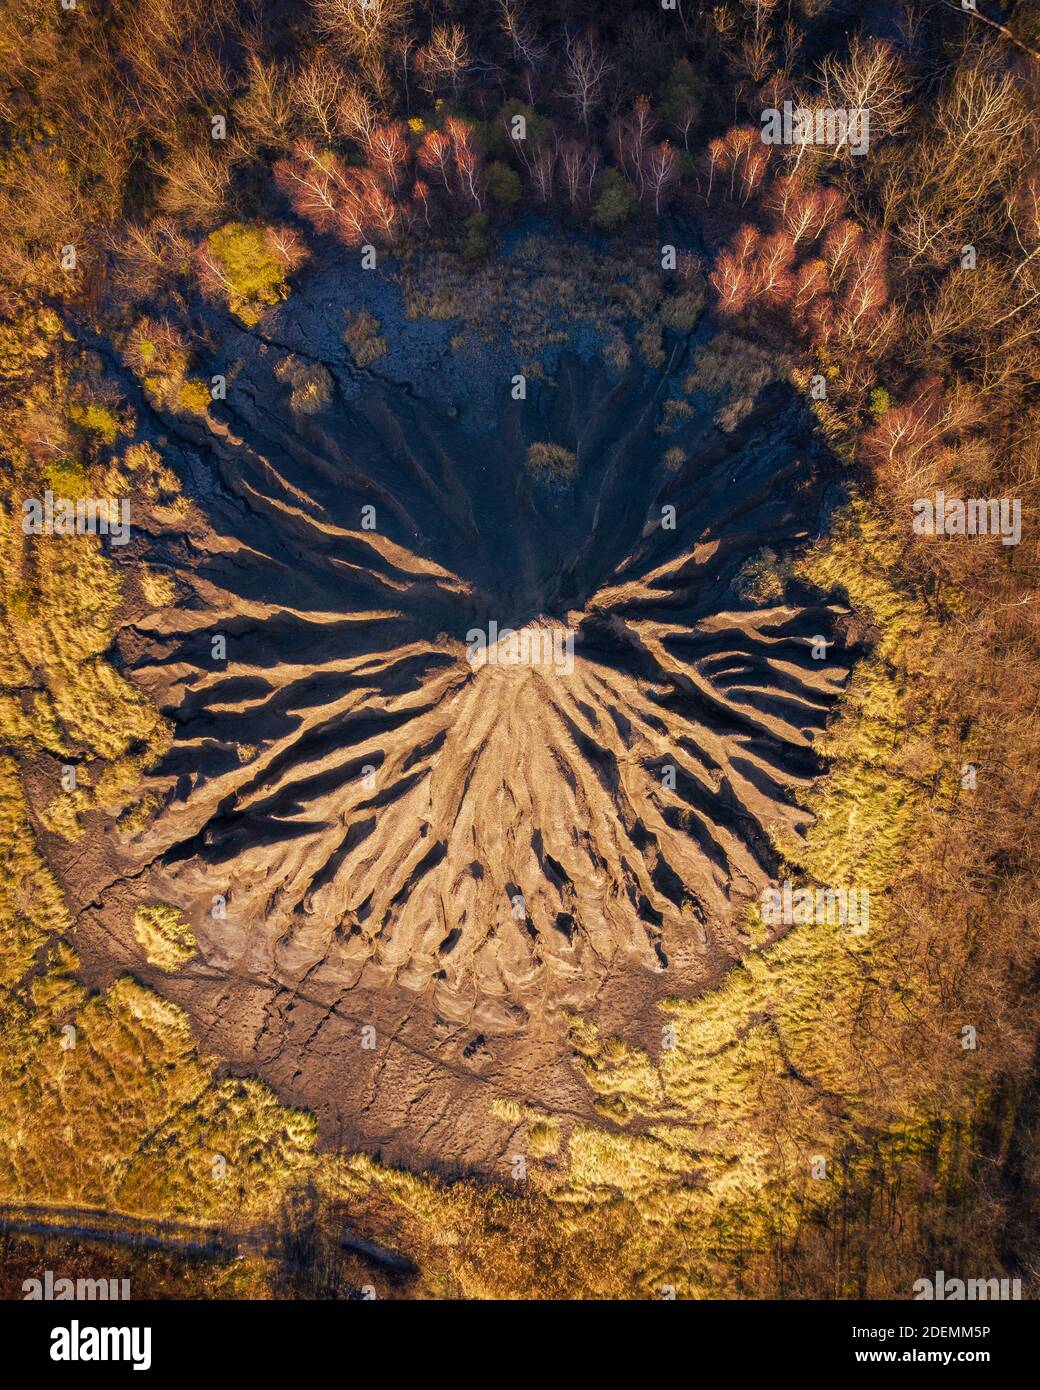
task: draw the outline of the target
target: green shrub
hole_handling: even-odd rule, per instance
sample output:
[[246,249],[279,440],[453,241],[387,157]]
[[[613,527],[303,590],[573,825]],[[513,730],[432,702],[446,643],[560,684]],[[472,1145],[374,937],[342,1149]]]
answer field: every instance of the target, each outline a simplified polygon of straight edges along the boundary
[[30,599],[29,591],[23,588],[11,590],[8,596],[7,605],[9,614],[18,621],[25,622],[29,621],[33,610],[33,606]]
[[512,209],[521,197],[522,185],[518,174],[506,164],[495,161],[489,167],[489,194],[496,206],[505,211]]
[[46,462],[43,466],[42,471],[46,485],[56,496],[66,498],[75,498],[87,495],[90,489],[89,479],[81,464],[72,459],[61,459]]
[[464,224],[464,232],[461,244],[461,252],[467,263],[474,264],[489,257],[493,248],[494,242],[490,226],[490,219],[486,213],[478,212],[469,217]]
[[517,142],[512,139],[512,120],[517,115],[523,115],[526,124],[525,135],[527,151],[540,145],[550,133],[550,128],[545,118],[540,116],[528,105],[517,99],[511,99],[502,106],[496,123],[502,136],[502,145],[491,151],[497,156],[504,157]]
[[85,406],[79,405],[72,406],[69,411],[69,418],[86,431],[100,435],[106,444],[114,443],[120,428],[120,423],[114,412],[106,406],[96,403],[92,403]]
[[201,414],[207,412],[212,400],[209,387],[201,380],[192,380],[186,382],[181,386],[178,397],[178,403],[181,409],[194,413]]
[[608,169],[598,176],[595,186],[596,190],[592,212],[592,222],[599,229],[605,231],[615,230],[631,216],[636,204],[635,194],[623,176],[616,169]]
[[687,59],[679,59],[674,65],[662,93],[660,108],[664,117],[673,127],[686,144],[688,131],[696,124],[703,103],[705,85],[702,77]]
[[237,222],[230,222],[207,237],[208,248],[223,277],[219,282],[228,297],[231,309],[247,323],[255,323],[265,308],[276,304],[285,295],[285,265],[273,254],[265,227]]

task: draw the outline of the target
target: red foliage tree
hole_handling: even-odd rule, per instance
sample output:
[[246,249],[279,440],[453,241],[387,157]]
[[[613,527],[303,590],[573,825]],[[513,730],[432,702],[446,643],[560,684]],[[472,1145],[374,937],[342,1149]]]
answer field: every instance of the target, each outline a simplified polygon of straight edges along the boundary
[[470,200],[478,211],[483,209],[485,180],[482,155],[475,143],[470,127],[460,118],[450,117],[445,121],[445,134],[451,139],[452,151],[460,189],[465,199]]
[[792,312],[803,322],[808,323],[807,316],[810,306],[822,295],[829,291],[829,277],[826,263],[817,256],[802,263],[796,273],[794,290],[791,300]]
[[299,141],[295,147],[291,158],[279,160],[274,167],[274,176],[277,184],[287,196],[295,212],[307,220],[320,232],[333,232],[338,229],[340,204],[345,186],[345,168],[335,155],[320,149],[310,141]]
[[740,182],[741,204],[746,204],[761,184],[766,174],[769,158],[765,148],[761,146],[752,146],[744,151],[740,167]]
[[412,189],[412,200],[413,208],[421,215],[426,226],[430,227],[429,205],[430,189],[428,184],[423,180],[417,178]]
[[434,129],[426,134],[418,151],[418,161],[421,167],[429,173],[437,177],[445,189],[451,189],[452,142],[446,135]]
[[381,177],[392,194],[396,196],[400,184],[406,172],[409,151],[403,123],[390,122],[375,126],[367,141],[366,153],[370,167]]
[[860,225],[847,218],[843,218],[836,223],[825,236],[822,249],[822,256],[827,266],[833,284],[840,285],[844,280],[864,238],[864,232]]
[[705,197],[705,202],[710,204],[716,170],[724,166],[726,151],[726,143],[723,137],[717,137],[709,142],[707,149],[706,160],[708,175],[708,182]]
[[755,263],[762,236],[756,227],[746,223],[737,232],[730,247],[719,255],[709,281],[716,295],[718,308],[723,314],[732,315],[740,313],[754,298],[757,292]]
[[762,242],[755,258],[754,282],[756,296],[773,305],[790,302],[795,292],[796,282],[790,270],[795,258],[795,247],[789,235],[784,231],[778,231],[765,238]]
[[307,219],[319,232],[334,233],[349,244],[359,244],[375,239],[391,241],[399,218],[398,206],[373,169],[348,169],[330,152],[319,150],[309,141],[300,141],[290,157],[275,164],[275,179],[286,194],[297,214]]
[[868,239],[862,238],[857,245],[847,269],[841,308],[841,327],[846,336],[853,339],[862,332],[879,313],[888,300],[889,290],[886,271],[887,255],[887,243],[884,235]]
[[736,198],[743,176],[745,162],[754,151],[764,151],[758,130],[751,125],[732,127],[722,139],[721,167],[723,171],[729,171],[729,180],[728,193],[731,200]]
[[845,212],[846,200],[837,190],[823,187],[808,187],[797,175],[788,175],[775,180],[764,203],[778,226],[786,230],[796,245],[815,242]]
[[891,406],[864,436],[862,444],[863,456],[870,466],[901,486],[921,486],[933,481],[936,456],[941,455],[947,445],[968,429],[977,424],[980,418],[978,402],[968,393],[945,391],[942,382],[938,377],[926,377],[915,383],[907,400],[901,404]]

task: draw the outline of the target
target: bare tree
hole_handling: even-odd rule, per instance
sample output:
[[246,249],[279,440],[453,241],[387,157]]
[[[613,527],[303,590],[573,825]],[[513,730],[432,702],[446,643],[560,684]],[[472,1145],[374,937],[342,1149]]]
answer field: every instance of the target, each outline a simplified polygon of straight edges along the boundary
[[468,41],[465,30],[457,24],[435,26],[427,44],[417,51],[416,64],[420,74],[420,80],[425,89],[433,95],[441,86],[448,86],[455,95],[470,64]]
[[1040,63],[1040,49],[1030,46],[1005,25],[979,11],[975,8],[967,7],[952,0],[939,0],[942,4],[960,14],[968,17],[986,25]]
[[[869,111],[871,140],[896,135],[904,129],[907,121],[909,84],[902,60],[893,45],[882,39],[855,36],[850,42],[847,58],[828,53],[820,65],[820,91],[826,105],[838,109]],[[840,143],[835,153],[841,153],[843,147]]]
[[645,166],[648,150],[648,142],[656,126],[648,96],[640,95],[636,99],[631,112],[612,123],[610,134],[617,162],[628,179],[637,186],[641,198],[646,188]]
[[346,91],[346,81],[341,67],[323,54],[319,54],[294,75],[291,85],[292,96],[308,123],[329,143],[340,130],[337,114]]
[[216,155],[206,146],[177,153],[162,167],[163,184],[159,192],[159,202],[164,212],[179,218],[188,226],[201,226],[218,220],[231,173],[228,160]]
[[1009,194],[1006,200],[1007,223],[1012,227],[1021,256],[1014,269],[1012,278],[1016,279],[1040,252],[1040,175],[1032,173]]
[[654,196],[655,215],[660,215],[662,206],[678,182],[679,176],[679,164],[677,152],[671,142],[665,140],[648,150],[646,161],[646,187]]
[[347,82],[336,112],[336,126],[340,133],[362,145],[367,144],[378,122],[378,116],[368,95],[356,80]]
[[403,123],[389,122],[376,126],[369,139],[366,150],[370,167],[381,176],[391,192],[396,197],[401,180],[405,172],[408,158],[408,144],[405,136]]
[[248,86],[246,93],[235,102],[231,144],[237,156],[249,159],[259,147],[288,148],[294,117],[294,103],[291,81],[283,65],[265,61],[253,53],[248,53],[246,63]]
[[121,233],[105,233],[104,242],[114,253],[116,283],[132,299],[149,297],[161,286],[166,284],[191,263],[192,246],[171,217],[158,217],[143,223],[128,223]]
[[455,165],[458,172],[461,187],[471,200],[478,211],[483,209],[484,179],[483,160],[473,141],[471,131],[464,121],[450,116],[445,123],[445,133],[451,140]]
[[578,38],[568,31],[565,43],[566,87],[567,92],[587,135],[591,116],[601,101],[606,78],[614,68],[603,50],[588,32]]
[[965,240],[965,228],[971,227],[973,245],[991,236],[999,238],[1003,232],[1003,205],[996,197],[1015,180],[1016,167],[1027,155],[1021,137],[1034,118],[1016,81],[987,53],[972,55],[962,63],[935,105],[931,133],[914,144],[910,159],[890,164],[880,182],[879,192],[886,224],[909,265],[940,266],[951,262]]
[[411,7],[410,0],[314,0],[314,7],[320,30],[348,55],[359,60],[366,61],[386,53],[403,29]]
[[516,61],[531,69],[536,69],[544,63],[549,53],[548,47],[540,38],[536,24],[523,12],[518,0],[500,0],[500,27],[510,41]]
[[579,140],[566,140],[561,143],[559,151],[559,172],[570,210],[576,214],[584,210],[591,200],[591,190],[600,159],[598,150],[587,142]]
[[406,111],[410,111],[409,68],[412,53],[417,41],[414,36],[406,30],[401,33],[395,40],[393,49],[400,63],[404,93],[404,106]]
[[555,150],[549,146],[545,146],[538,150],[532,162],[531,171],[533,185],[540,201],[547,205],[551,203],[553,194],[555,170],[557,157]]

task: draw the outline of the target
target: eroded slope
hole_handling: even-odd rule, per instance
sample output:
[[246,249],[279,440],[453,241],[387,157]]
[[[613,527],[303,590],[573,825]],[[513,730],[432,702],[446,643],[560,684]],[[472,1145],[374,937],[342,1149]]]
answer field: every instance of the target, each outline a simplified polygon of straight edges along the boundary
[[666,409],[690,363],[690,344],[676,337],[663,367],[612,372],[590,353],[567,349],[516,401],[507,357],[445,355],[443,373],[361,370],[326,348],[319,408],[301,410],[284,348],[313,375],[320,367],[299,309],[286,309],[267,337],[222,324],[221,360],[235,363],[228,400],[204,422],[168,416],[166,445],[197,498],[189,534],[148,537],[148,561],[177,578],[178,604],[121,636],[125,666],[175,722],[175,743],[148,786],[159,810],[142,833],[111,850],[113,868],[80,926],[100,966],[150,971],[132,927],[142,902],[179,907],[197,944],[197,954],[160,986],[191,1012],[207,1044],[317,1111],[329,1135],[429,1161],[477,1162],[494,1156],[484,1123],[491,1100],[505,1094],[584,1114],[589,1105],[564,1041],[569,1011],[651,1041],[654,999],[704,987],[741,951],[738,921],[775,866],[769,838],[806,829],[798,795],[820,768],[811,746],[850,668],[834,626],[843,609],[766,565],[819,531],[832,464],[790,389],[770,386],[735,429],[722,431],[707,412]]

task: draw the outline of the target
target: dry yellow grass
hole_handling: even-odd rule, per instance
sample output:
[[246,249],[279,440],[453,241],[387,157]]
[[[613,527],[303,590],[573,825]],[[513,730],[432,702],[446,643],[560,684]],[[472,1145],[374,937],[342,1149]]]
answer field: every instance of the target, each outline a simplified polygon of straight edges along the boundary
[[163,903],[141,905],[136,909],[134,919],[134,934],[150,963],[166,971],[174,971],[191,958],[197,948],[194,935],[182,912],[172,905]]
[[576,466],[575,455],[558,444],[541,442],[536,442],[529,446],[525,461],[528,472],[539,481],[548,482],[567,482],[573,477]]

